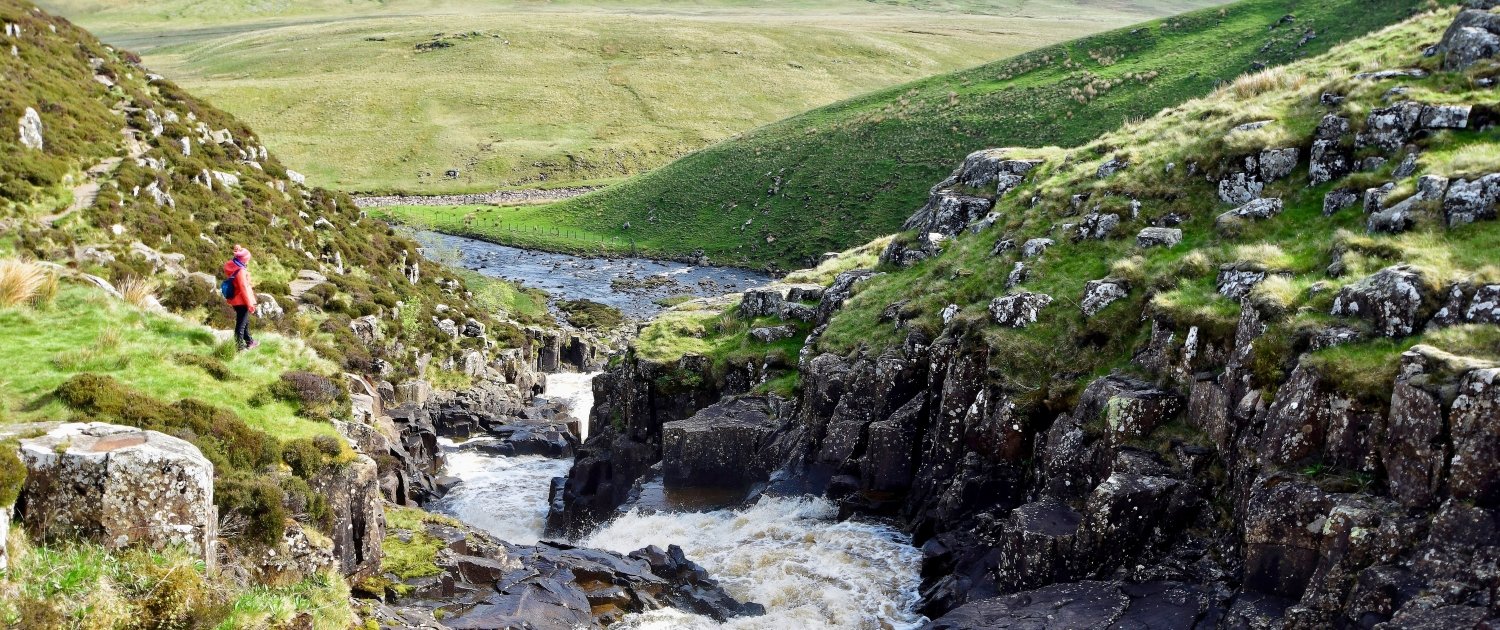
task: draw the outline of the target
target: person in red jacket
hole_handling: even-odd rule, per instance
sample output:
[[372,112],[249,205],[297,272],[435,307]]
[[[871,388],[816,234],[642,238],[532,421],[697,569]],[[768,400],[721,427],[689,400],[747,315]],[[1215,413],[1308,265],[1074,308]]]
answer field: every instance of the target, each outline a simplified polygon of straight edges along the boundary
[[253,340],[249,332],[249,316],[256,311],[257,302],[247,267],[251,259],[251,254],[249,250],[240,245],[235,245],[233,252],[233,257],[224,264],[224,274],[233,290],[227,299],[228,304],[233,307],[236,317],[235,337],[238,347],[242,350],[249,350],[258,346],[258,342]]

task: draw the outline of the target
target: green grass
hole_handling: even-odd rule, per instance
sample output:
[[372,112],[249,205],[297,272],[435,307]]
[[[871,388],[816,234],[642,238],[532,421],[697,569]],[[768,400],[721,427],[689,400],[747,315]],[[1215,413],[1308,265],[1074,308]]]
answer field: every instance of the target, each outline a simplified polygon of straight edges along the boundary
[[[566,249],[603,244],[619,252],[633,247],[656,254],[678,256],[702,249],[716,262],[754,267],[774,264],[785,270],[806,267],[825,251],[837,251],[893,231],[925,201],[928,189],[970,151],[997,146],[1078,146],[1116,127],[1209,92],[1219,83],[1247,71],[1254,61],[1276,64],[1326,51],[1333,45],[1402,19],[1425,3],[1415,0],[1371,3],[1348,0],[1248,0],[1219,9],[1211,9],[1044,48],[1010,59],[873,93],[803,114],[701,150],[659,169],[595,193],[559,203],[502,210],[504,218],[469,231],[495,241]],[[587,235],[579,243],[514,236],[507,226],[537,225]],[[1267,27],[1289,12],[1297,16],[1296,25],[1269,31]],[[1301,48],[1295,43],[1309,27],[1319,35]]]
[[165,402],[192,397],[233,411],[253,427],[284,439],[322,435],[338,436],[331,424],[303,419],[291,403],[275,400],[252,404],[254,396],[277,382],[282,373],[292,370],[332,372],[334,366],[318,358],[300,342],[272,334],[261,335],[262,347],[226,361],[235,379],[221,381],[199,367],[176,360],[177,354],[208,356],[216,351],[216,341],[208,330],[170,317],[148,314],[111,299],[98,290],[66,285],[52,307],[0,309],[0,347],[6,348],[8,369],[0,377],[0,423],[67,419],[72,413],[50,394],[72,375],[89,372],[106,374],[135,389]]
[[[1215,216],[1231,208],[1217,201],[1214,187],[1201,175],[1188,176],[1180,166],[1193,162],[1209,168],[1259,148],[1224,132],[1246,120],[1277,119],[1260,140],[1274,146],[1306,146],[1321,110],[1305,105],[1330,89],[1349,94],[1343,112],[1362,126],[1366,113],[1393,84],[1350,81],[1347,76],[1374,68],[1434,65],[1419,54],[1453,20],[1451,9],[1390,27],[1315,58],[1289,65],[1280,86],[1250,95],[1233,86],[1125,126],[1071,152],[1069,160],[1049,159],[1024,186],[999,201],[1000,224],[980,234],[964,234],[949,243],[944,254],[906,269],[892,269],[860,286],[820,339],[820,349],[845,355],[863,348],[876,354],[905,337],[879,316],[892,302],[907,301],[903,311],[916,315],[909,324],[935,334],[944,327],[938,315],[948,303],[962,307],[953,334],[981,339],[990,349],[991,373],[1015,391],[1022,403],[1053,399],[1110,370],[1130,367],[1132,355],[1148,340],[1153,315],[1182,337],[1190,326],[1200,326],[1200,338],[1225,346],[1233,336],[1242,306],[1217,294],[1215,278],[1221,263],[1254,263],[1288,275],[1265,282],[1250,297],[1272,327],[1250,365],[1259,386],[1273,387],[1306,348],[1307,332],[1336,322],[1328,313],[1337,290],[1387,266],[1403,262],[1419,267],[1435,287],[1462,280],[1491,282],[1500,260],[1490,243],[1500,241],[1500,222],[1486,221],[1448,230],[1430,216],[1402,235],[1365,234],[1364,215],[1355,208],[1325,218],[1320,203],[1329,190],[1359,182],[1390,179],[1388,170],[1310,188],[1304,169],[1267,187],[1266,196],[1283,198],[1286,208],[1280,216],[1227,228],[1216,227]],[[1388,399],[1396,358],[1414,343],[1429,343],[1453,352],[1489,357],[1497,351],[1491,327],[1461,327],[1399,341],[1370,341],[1309,355],[1335,382],[1369,400]],[[987,307],[992,298],[1005,293],[1004,283],[1018,253],[990,254],[1002,237],[1018,241],[1046,235],[1059,243],[1028,263],[1031,275],[1017,290],[1043,292],[1056,298],[1033,325],[1021,330],[1001,329],[990,323]],[[1070,210],[1069,196],[1085,192],[1109,209],[1122,197],[1141,201],[1141,217],[1125,219],[1111,239],[1075,243],[1057,231],[1060,224],[1077,222],[1081,213]],[[1454,166],[1453,154],[1491,155],[1496,139],[1465,134],[1437,134],[1419,141],[1425,154],[1418,172],[1453,176],[1472,171]],[[1132,281],[1129,296],[1086,318],[1078,307],[1087,281],[1122,276]],[[1151,221],[1171,213],[1185,217],[1183,242],[1171,248],[1137,249],[1133,235]],[[1488,94],[1449,74],[1438,73],[1427,79],[1409,81],[1412,89],[1441,93],[1445,102],[1487,103]],[[1103,181],[1093,175],[1099,164],[1113,156],[1126,156],[1132,167]],[[1345,274],[1335,277],[1326,271],[1340,251]],[[1344,320],[1342,324],[1363,328],[1361,320]]]
[[347,583],[335,573],[321,573],[284,587],[245,586],[229,575],[210,571],[190,553],[174,548],[158,552],[137,549],[113,552],[98,545],[78,542],[34,547],[23,530],[15,528],[9,533],[10,567],[0,575],[0,622],[8,627],[41,628],[71,627],[86,628],[196,627],[226,630],[287,625],[303,614],[311,618],[314,630],[345,630],[354,623]]
[[[413,0],[292,3],[58,0],[46,4],[100,33],[111,43],[143,51],[149,65],[261,130],[271,148],[319,185],[354,191],[454,192],[607,180],[647,170],[730,135],[850,96],[987,61],[1069,38],[1223,0],[1152,0],[1127,4],[1086,0],[873,3],[856,0],[755,2],[702,0],[689,4],[653,0],[544,3]],[[417,48],[435,40],[452,46],[422,52]]]

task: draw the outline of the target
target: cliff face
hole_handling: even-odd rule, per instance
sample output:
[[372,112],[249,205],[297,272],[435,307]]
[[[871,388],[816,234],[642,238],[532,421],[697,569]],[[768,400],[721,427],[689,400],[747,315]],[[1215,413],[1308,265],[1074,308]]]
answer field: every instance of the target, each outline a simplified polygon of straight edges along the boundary
[[[734,400],[702,412],[715,390],[675,399],[654,396],[652,376],[629,364],[598,380],[596,418],[618,416],[629,433],[595,437],[553,509],[567,518],[585,504],[596,519],[625,499],[625,485],[658,460],[664,423],[692,416],[693,439],[738,444],[743,483],[763,482],[767,492],[815,492],[838,500],[845,513],[898,517],[923,551],[923,608],[935,628],[1082,627],[1470,627],[1500,619],[1500,362],[1494,267],[1496,161],[1448,159],[1460,147],[1471,156],[1492,149],[1497,15],[1482,7],[1423,16],[1307,63],[1273,69],[1076,150],[995,151],[971,156],[912,221],[923,233],[897,239],[826,325],[812,333],[800,362],[801,389],[792,403]],[[667,470],[715,470],[724,449],[666,449]],[[743,437],[768,414],[780,424],[772,436]]]

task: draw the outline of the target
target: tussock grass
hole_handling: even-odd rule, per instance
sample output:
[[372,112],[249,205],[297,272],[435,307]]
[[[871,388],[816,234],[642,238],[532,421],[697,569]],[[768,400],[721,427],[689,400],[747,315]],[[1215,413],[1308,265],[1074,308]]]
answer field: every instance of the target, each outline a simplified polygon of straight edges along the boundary
[[56,296],[57,280],[55,274],[42,265],[26,260],[9,258],[0,260],[0,307],[14,307],[29,304],[50,302]]
[[1307,78],[1300,74],[1288,71],[1284,66],[1276,66],[1256,72],[1241,75],[1227,85],[1224,89],[1235,97],[1241,99],[1249,99],[1269,92],[1300,88],[1306,83]]

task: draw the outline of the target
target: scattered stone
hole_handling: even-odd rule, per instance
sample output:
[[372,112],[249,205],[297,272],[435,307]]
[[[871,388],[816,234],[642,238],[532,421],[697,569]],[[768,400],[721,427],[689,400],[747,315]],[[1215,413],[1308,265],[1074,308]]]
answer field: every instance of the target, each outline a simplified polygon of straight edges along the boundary
[[1289,176],[1296,167],[1301,151],[1295,147],[1275,149],[1266,149],[1259,154],[1259,173],[1261,180],[1268,182],[1278,180]]
[[1234,220],[1263,220],[1272,218],[1280,214],[1284,208],[1284,202],[1278,198],[1259,198],[1251,201],[1233,210],[1221,214],[1216,220],[1216,225],[1222,228]]
[[1084,314],[1091,317],[1112,303],[1128,296],[1129,292],[1128,284],[1121,280],[1107,278],[1102,280],[1094,280],[1087,283],[1080,305]]
[[1277,121],[1274,120],[1261,120],[1242,124],[1235,127],[1230,130],[1230,133],[1239,133],[1257,130],[1261,129]]
[[1121,223],[1119,215],[1111,213],[1092,213],[1085,216],[1080,222],[1074,235],[1074,241],[1089,240],[1102,240],[1109,237]]
[[1023,262],[1017,261],[1012,270],[1008,275],[1006,285],[1007,290],[1013,288],[1025,282],[1029,274],[1029,269]]
[[19,122],[19,141],[25,148],[41,151],[44,147],[43,128],[41,118],[35,109],[27,106]]
[[1103,179],[1111,176],[1118,172],[1124,170],[1129,167],[1129,162],[1121,158],[1116,157],[1110,159],[1097,168],[1096,173],[1096,178]]
[[1137,246],[1142,248],[1159,247],[1171,247],[1180,243],[1183,237],[1183,231],[1177,228],[1147,227],[1139,232],[1137,238]]
[[367,347],[373,346],[380,341],[382,334],[378,318],[373,315],[367,315],[353,320],[349,323],[356,339],[362,344]]
[[795,335],[795,330],[789,326],[782,326],[754,328],[749,333],[751,337],[763,343],[770,343],[784,339],[790,338]]
[[989,312],[994,322],[999,325],[1015,328],[1024,328],[1029,324],[1037,321],[1039,311],[1054,300],[1050,295],[1028,292],[1021,292],[995,298],[989,306]]
[[942,320],[945,325],[951,322],[954,317],[960,312],[960,307],[956,304],[949,304],[941,311],[940,315]]
[[1360,200],[1360,196],[1356,191],[1344,188],[1340,188],[1331,191],[1325,195],[1323,206],[1323,212],[1324,216],[1330,216],[1339,211],[1353,206]]
[[1023,258],[1033,258],[1042,254],[1055,243],[1052,239],[1046,238],[1035,238],[1027,241],[1023,244],[1021,252]]
[[1398,78],[1424,78],[1429,75],[1426,71],[1415,68],[1410,69],[1393,69],[1362,73],[1356,74],[1353,78],[1357,80],[1380,81]]
[[1425,175],[1418,180],[1418,190],[1416,194],[1390,207],[1371,214],[1367,222],[1367,229],[1372,232],[1399,233],[1410,229],[1416,225],[1416,215],[1422,211],[1424,205],[1436,205],[1443,197],[1448,187],[1448,178],[1436,175]]
[[1473,180],[1459,179],[1452,182],[1449,186],[1443,201],[1443,212],[1447,226],[1451,228],[1471,223],[1478,220],[1488,220],[1496,218],[1496,205],[1500,198],[1500,174],[1492,174]]
[[1264,281],[1268,274],[1264,270],[1256,268],[1247,268],[1237,264],[1232,264],[1221,267],[1217,279],[1216,285],[1220,294],[1233,300],[1240,300],[1247,296],[1260,282]]

